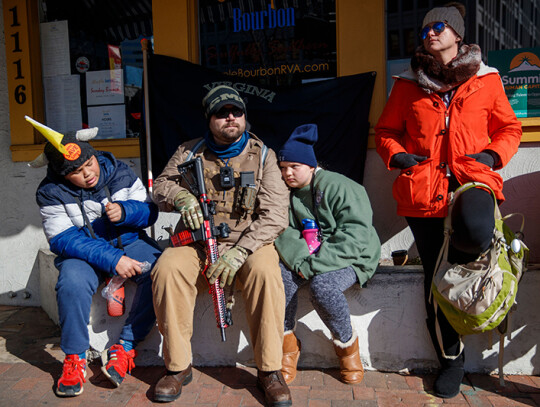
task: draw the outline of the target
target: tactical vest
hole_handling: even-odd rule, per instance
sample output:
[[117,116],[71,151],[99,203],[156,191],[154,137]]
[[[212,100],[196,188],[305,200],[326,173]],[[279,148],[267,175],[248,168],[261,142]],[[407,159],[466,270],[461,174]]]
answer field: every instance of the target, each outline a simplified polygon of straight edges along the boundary
[[[266,158],[267,148],[260,140],[252,135],[241,155],[227,159],[220,159],[210,150],[206,146],[203,139],[197,143],[187,157],[186,162],[195,156],[200,156],[203,162],[205,184],[208,198],[216,203],[216,211],[213,222],[217,225],[223,222],[228,223],[233,232],[243,232],[256,217],[256,211],[248,213],[238,205],[240,186],[240,173],[253,171],[255,180],[255,194],[259,192],[263,174],[264,162]],[[221,185],[220,176],[220,169],[226,166],[232,168],[234,173],[234,187],[225,190]]]

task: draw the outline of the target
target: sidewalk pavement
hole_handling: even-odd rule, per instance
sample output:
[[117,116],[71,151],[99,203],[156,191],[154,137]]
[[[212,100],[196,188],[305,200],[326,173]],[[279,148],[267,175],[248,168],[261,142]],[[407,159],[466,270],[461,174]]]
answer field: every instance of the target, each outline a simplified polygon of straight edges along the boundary
[[[133,407],[153,405],[152,397],[155,384],[165,371],[164,366],[136,367],[119,388],[114,388],[101,372],[99,362],[92,362],[89,367],[83,394],[76,398],[63,399],[56,397],[53,390],[57,379],[61,375],[63,354],[59,348],[59,329],[40,308],[0,306],[0,407],[60,406],[128,406]],[[430,394],[435,376],[431,374],[404,374],[367,371],[363,383],[353,386],[340,383],[338,369],[309,369],[300,371],[291,387],[294,406],[311,407],[394,407],[451,405],[482,407],[497,407],[540,406],[540,376],[506,376],[506,387],[498,387],[498,376],[467,374],[460,394],[454,398],[443,400]],[[169,406],[205,406],[209,407],[264,406],[263,394],[256,388],[256,369],[246,367],[217,367],[213,368],[195,368],[193,382],[184,387],[182,396]]]

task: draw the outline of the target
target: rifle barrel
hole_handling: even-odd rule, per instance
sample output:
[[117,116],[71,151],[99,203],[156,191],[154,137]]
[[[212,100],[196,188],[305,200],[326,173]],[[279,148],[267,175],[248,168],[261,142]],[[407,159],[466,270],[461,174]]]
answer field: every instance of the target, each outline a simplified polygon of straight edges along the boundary
[[226,336],[225,329],[224,327],[220,327],[221,332],[221,336],[222,342],[226,342]]

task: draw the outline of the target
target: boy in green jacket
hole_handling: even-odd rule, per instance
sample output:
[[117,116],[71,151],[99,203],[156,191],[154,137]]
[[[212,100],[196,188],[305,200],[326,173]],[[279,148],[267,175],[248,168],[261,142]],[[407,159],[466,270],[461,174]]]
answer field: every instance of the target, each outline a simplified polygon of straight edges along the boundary
[[[283,178],[291,189],[290,200],[289,227],[276,239],[275,244],[281,258],[280,262],[286,297],[285,331],[283,347],[282,373],[287,383],[292,382],[296,376],[296,368],[301,346],[293,330],[296,324],[297,292],[300,286],[309,283],[311,301],[316,311],[331,332],[336,353],[340,360],[341,380],[347,384],[361,383],[364,373],[359,354],[358,337],[351,324],[350,312],[344,291],[356,283],[362,285],[368,281],[375,272],[380,256],[380,242],[372,223],[372,210],[365,188],[345,176],[318,167],[313,147],[318,137],[316,124],[306,124],[296,128],[278,154]],[[303,224],[318,226],[318,236],[313,240],[313,230],[304,230]]]

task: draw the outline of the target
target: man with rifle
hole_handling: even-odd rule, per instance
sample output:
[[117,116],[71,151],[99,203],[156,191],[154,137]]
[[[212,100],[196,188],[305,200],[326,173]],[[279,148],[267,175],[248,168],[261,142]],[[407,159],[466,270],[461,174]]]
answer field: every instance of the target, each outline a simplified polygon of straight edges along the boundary
[[[164,251],[152,272],[154,304],[159,329],[164,339],[163,352],[167,373],[156,384],[154,401],[166,402],[175,400],[181,395],[182,387],[191,381],[191,338],[193,330],[193,312],[198,291],[207,289],[209,283],[214,293],[227,286],[232,289],[237,280],[242,291],[258,375],[257,384],[264,393],[269,406],[287,406],[292,404],[290,392],[280,371],[281,367],[285,301],[278,256],[272,241],[288,226],[288,190],[281,177],[275,153],[253,134],[246,130],[246,111],[244,102],[236,90],[227,86],[216,86],[203,99],[204,112],[209,124],[209,130],[203,137],[182,143],[154,184],[154,200],[163,211],[179,211],[182,218],[175,230],[176,237],[185,237],[187,229],[189,238]],[[190,160],[199,159],[203,176],[185,174],[197,170]],[[211,239],[217,239],[219,256],[211,256],[212,243]],[[223,329],[229,322],[220,322],[218,317],[218,326]]]

